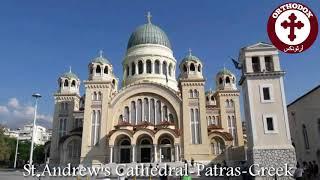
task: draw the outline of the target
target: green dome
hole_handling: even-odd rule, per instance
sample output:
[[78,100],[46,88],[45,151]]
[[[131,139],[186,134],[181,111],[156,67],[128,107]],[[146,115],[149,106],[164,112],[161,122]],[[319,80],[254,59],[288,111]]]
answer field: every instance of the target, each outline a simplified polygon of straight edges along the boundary
[[73,79],[79,79],[78,76],[70,71],[65,73],[60,77],[66,78],[69,79],[75,78]]
[[234,76],[232,72],[230,70],[223,68],[225,69],[220,70],[217,75],[219,76],[220,75],[227,75]]
[[163,30],[157,26],[152,24],[150,21],[149,23],[139,26],[131,35],[128,43],[127,48],[128,49],[134,46],[142,44],[156,44],[165,46],[171,49],[171,45],[169,40],[167,36]]
[[197,57],[191,54],[188,55],[184,58],[183,58],[182,62],[189,61],[197,61],[201,62],[201,60]]
[[111,64],[108,59],[107,59],[104,57],[100,56],[95,58],[91,61],[95,63],[106,64]]

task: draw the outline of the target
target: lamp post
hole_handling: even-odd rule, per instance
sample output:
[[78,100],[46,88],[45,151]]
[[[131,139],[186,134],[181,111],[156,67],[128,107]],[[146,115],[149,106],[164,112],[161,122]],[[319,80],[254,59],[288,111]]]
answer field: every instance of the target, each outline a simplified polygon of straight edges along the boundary
[[30,168],[31,168],[33,156],[33,151],[35,131],[36,121],[37,111],[37,107],[38,99],[42,97],[41,96],[39,93],[35,93],[31,96],[35,98],[34,118],[33,122],[32,135],[31,145],[30,152],[30,157],[29,162]]
[[18,153],[19,139],[19,134],[20,128],[17,129],[18,134],[16,144],[15,157],[14,164],[14,168],[16,168],[16,165]]

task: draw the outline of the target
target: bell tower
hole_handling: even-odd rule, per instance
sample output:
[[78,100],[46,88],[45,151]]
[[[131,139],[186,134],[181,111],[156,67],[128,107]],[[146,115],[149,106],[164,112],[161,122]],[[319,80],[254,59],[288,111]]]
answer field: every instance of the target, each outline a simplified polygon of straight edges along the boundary
[[209,147],[207,124],[206,118],[205,89],[204,90],[205,80],[202,74],[202,63],[199,58],[191,54],[191,49],[188,55],[184,58],[180,64],[179,86],[181,93],[183,101],[182,107],[183,109],[183,145],[184,151],[183,158],[189,161],[193,159],[197,159],[201,161],[208,161],[209,154],[210,150]]
[[[250,164],[259,164],[259,168],[255,166],[255,172],[260,171],[262,167],[271,167],[276,168],[280,167],[285,168],[285,163],[290,167],[294,167],[296,164],[295,150],[291,143],[291,139],[288,121],[283,79],[285,72],[281,70],[277,48],[272,45],[260,42],[256,44],[242,48],[239,55],[239,63],[238,68],[242,68],[242,75],[239,83],[242,87],[243,93],[245,116],[247,126],[248,144],[248,159]],[[255,179],[262,179],[266,177],[255,177]],[[280,177],[284,179],[291,177]]]

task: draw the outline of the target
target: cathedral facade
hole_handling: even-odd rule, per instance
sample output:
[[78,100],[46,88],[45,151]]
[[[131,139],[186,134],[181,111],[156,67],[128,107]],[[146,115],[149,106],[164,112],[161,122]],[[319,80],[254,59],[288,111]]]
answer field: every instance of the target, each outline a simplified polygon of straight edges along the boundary
[[[236,85],[236,79],[235,74],[224,68],[215,75],[216,86],[215,90],[205,91],[205,85],[206,81],[203,75],[203,64],[200,58],[196,57],[191,51],[183,58],[178,66],[172,50],[170,41],[164,31],[152,23],[149,16],[147,23],[140,26],[131,34],[122,64],[123,68],[123,78],[121,84],[113,71],[113,65],[102,53],[90,61],[87,68],[88,72],[88,79],[83,81],[85,89],[84,95],[80,95],[79,89],[80,85],[80,80],[77,75],[70,71],[59,77],[58,82],[58,90],[54,95],[55,111],[54,109],[53,129],[50,154],[50,164],[63,165],[67,163],[89,165],[115,163],[178,162],[185,160],[189,161],[204,162],[230,160],[245,160],[243,133],[241,120],[239,99],[240,93]],[[179,69],[177,75],[175,69]]]

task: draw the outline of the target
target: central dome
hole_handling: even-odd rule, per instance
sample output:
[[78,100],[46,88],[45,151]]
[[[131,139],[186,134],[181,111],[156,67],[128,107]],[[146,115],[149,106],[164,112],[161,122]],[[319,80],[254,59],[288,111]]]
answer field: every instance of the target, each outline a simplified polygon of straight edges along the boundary
[[128,43],[127,48],[128,49],[134,46],[142,44],[156,44],[165,46],[171,49],[171,45],[169,40],[167,36],[163,30],[157,26],[152,24],[150,21],[149,23],[139,26],[131,35]]

